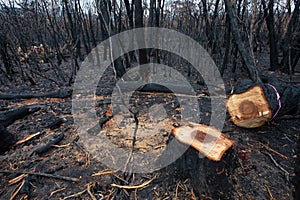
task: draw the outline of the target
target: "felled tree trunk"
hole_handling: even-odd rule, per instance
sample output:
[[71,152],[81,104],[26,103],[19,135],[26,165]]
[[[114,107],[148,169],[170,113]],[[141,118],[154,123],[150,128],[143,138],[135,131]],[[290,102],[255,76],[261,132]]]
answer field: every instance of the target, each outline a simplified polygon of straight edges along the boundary
[[70,89],[59,89],[59,90],[52,92],[43,93],[35,94],[0,94],[0,99],[10,100],[13,99],[22,99],[39,98],[66,98],[71,96],[72,94],[72,90]]
[[236,86],[232,95],[228,99],[226,103],[227,109],[231,117],[231,120],[235,125],[246,128],[255,128],[261,126],[267,122],[292,111],[297,111],[299,101],[300,97],[300,88],[298,87],[280,82],[276,79],[272,78],[273,79],[264,79],[268,82],[261,83],[255,82],[248,80],[242,82]]

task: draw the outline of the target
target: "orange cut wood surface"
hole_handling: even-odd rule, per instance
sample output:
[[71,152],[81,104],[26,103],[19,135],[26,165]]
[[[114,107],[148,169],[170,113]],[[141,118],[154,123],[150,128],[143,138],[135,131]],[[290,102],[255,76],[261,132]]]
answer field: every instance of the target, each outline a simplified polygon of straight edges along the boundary
[[226,103],[227,109],[231,117],[231,120],[235,125],[246,128],[255,128],[261,126],[270,120],[272,116],[272,112],[268,103],[265,97],[264,92],[261,86],[255,86],[242,93],[238,94],[234,94],[229,97]]
[[200,152],[210,160],[221,161],[222,155],[235,143],[229,139],[222,133],[218,130],[212,127],[200,124],[192,123],[190,121],[187,125],[172,129],[172,132],[178,141],[186,144],[191,146]]

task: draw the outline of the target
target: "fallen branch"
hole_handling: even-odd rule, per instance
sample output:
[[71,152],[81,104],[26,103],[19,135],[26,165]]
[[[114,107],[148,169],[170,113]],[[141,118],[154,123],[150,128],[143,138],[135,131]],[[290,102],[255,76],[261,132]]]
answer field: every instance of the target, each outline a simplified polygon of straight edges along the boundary
[[69,177],[57,175],[50,174],[39,172],[35,172],[19,171],[14,171],[4,170],[0,170],[0,173],[18,174],[25,174],[41,176],[51,178],[64,180],[69,181],[76,182],[80,182],[80,179],[78,178]]
[[41,109],[38,107],[31,108],[27,106],[24,106],[11,111],[5,112],[0,114],[0,124],[1,124],[5,127],[6,127],[14,123],[16,120],[21,119],[26,116],[33,113]]
[[72,94],[72,90],[70,89],[59,89],[59,90],[52,92],[43,93],[35,94],[0,94],[0,99],[8,100],[15,99],[22,99],[39,98],[66,98],[71,96]]
[[63,198],[63,200],[71,198],[75,198],[78,197],[83,194],[88,190],[86,189],[82,191],[71,195]]
[[63,133],[61,134],[51,141],[45,145],[38,148],[33,151],[33,153],[41,154],[47,151],[54,145],[61,141],[64,137],[64,134]]

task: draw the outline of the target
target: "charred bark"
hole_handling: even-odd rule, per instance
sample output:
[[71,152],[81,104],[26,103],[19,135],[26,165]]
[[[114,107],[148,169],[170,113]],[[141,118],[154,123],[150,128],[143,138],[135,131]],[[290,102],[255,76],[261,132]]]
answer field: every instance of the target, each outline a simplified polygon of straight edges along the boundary
[[267,26],[269,33],[269,37],[270,55],[270,70],[274,71],[275,70],[279,67],[278,57],[277,38],[275,30],[274,20],[275,22],[274,15],[274,9],[273,11],[274,5],[274,0],[270,0],[267,9],[266,4],[264,0],[262,2],[263,5],[266,18]]
[[[223,155],[222,160],[218,162],[212,161],[207,158],[200,158],[198,152],[194,149],[190,147],[183,155],[172,164],[165,169],[170,173],[170,172],[175,175],[180,179],[186,180],[186,178],[190,178],[193,186],[194,186],[195,192],[198,197],[203,196],[208,196],[213,199],[232,199],[234,189],[230,177],[233,172],[239,165],[237,158],[235,155],[234,149],[230,149]],[[175,140],[172,135],[168,141]],[[178,147],[184,144],[178,142]],[[172,158],[173,154],[170,155],[170,158]]]
[[59,89],[59,90],[52,92],[43,93],[35,94],[0,94],[0,99],[7,99],[5,100],[14,99],[22,99],[39,98],[66,98],[71,96],[72,94],[72,90],[70,89]]
[[227,11],[230,21],[231,29],[233,38],[235,38],[235,40],[234,41],[245,64],[248,71],[249,77],[254,81],[258,80],[257,79],[257,73],[255,69],[255,64],[254,60],[246,50],[244,47],[241,37],[239,27],[238,29],[238,24],[237,22],[235,9],[234,7],[229,0],[225,0],[225,3]]
[[24,107],[20,107],[22,108],[18,108],[12,111],[7,112],[0,114],[0,154],[2,154],[10,148],[16,141],[16,139],[14,135],[7,131],[6,127],[12,124],[17,120],[22,118],[39,110],[41,108],[34,108]]

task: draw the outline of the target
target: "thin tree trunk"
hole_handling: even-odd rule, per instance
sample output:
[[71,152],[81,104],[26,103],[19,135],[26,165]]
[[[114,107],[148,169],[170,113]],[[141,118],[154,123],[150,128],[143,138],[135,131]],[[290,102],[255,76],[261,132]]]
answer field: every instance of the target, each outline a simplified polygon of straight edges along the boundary
[[255,65],[254,60],[246,50],[243,44],[240,34],[240,29],[239,31],[237,20],[235,16],[236,16],[236,11],[235,13],[234,7],[229,0],[225,0],[225,4],[227,8],[227,12],[230,20],[231,29],[234,40],[237,46],[241,56],[246,66],[249,76],[252,80],[257,81],[258,77],[257,78],[257,73],[255,69]]
[[270,70],[273,71],[279,68],[278,62],[278,55],[277,40],[275,31],[274,18],[274,8],[273,10],[274,4],[274,0],[270,0],[267,9],[265,0],[262,0],[262,2],[264,9],[265,15],[267,16],[266,18],[267,26],[269,33],[269,37],[270,55]]
[[[281,71],[285,72],[289,72],[289,66],[290,62],[289,61],[290,59],[288,58],[294,58],[298,57],[296,55],[297,49],[296,52],[293,48],[293,46],[292,41],[295,43],[294,41],[298,41],[296,40],[291,40],[293,39],[293,36],[292,35],[297,24],[299,25],[299,18],[300,0],[297,0],[296,3],[294,11],[290,21],[289,22],[286,34],[285,35],[283,42],[283,59],[281,62]],[[292,73],[293,73],[295,65],[298,63],[294,61],[292,64]],[[291,48],[293,49],[291,53],[294,55],[290,55],[290,49]]]

